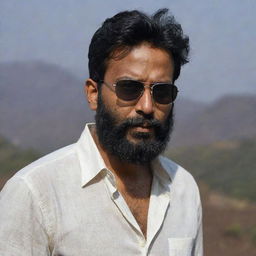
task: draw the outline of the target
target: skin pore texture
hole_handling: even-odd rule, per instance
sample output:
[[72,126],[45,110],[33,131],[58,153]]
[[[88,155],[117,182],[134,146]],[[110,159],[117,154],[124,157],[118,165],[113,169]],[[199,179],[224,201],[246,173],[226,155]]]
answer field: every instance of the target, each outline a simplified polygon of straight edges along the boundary
[[[102,144],[97,133],[96,129],[92,129],[91,133],[107,167],[112,171],[116,179],[118,191],[121,193],[137,221],[145,237],[147,234],[147,217],[152,180],[152,172],[150,166],[150,161],[139,162],[125,161],[111,153]],[[143,43],[133,47],[131,51],[122,58],[112,58],[108,60],[104,79],[108,84],[112,84],[121,79],[132,79],[142,81],[149,85],[154,82],[173,82],[174,65],[171,57],[165,50],[154,47],[147,43]],[[170,123],[169,119],[172,117],[173,104],[161,104],[154,102],[149,88],[146,88],[141,97],[133,101],[125,101],[118,98],[115,93],[114,88],[102,84],[100,90],[96,82],[91,79],[87,79],[85,88],[89,105],[91,109],[97,111],[101,108],[100,104],[104,104],[104,108],[115,120],[115,125],[120,125],[128,119],[142,118],[144,120],[155,119],[163,126]],[[124,136],[127,141],[134,145],[140,145],[143,141],[146,143],[154,142],[157,136],[155,128],[149,122],[145,121],[136,126],[128,127]],[[168,127],[167,136],[172,128]]]

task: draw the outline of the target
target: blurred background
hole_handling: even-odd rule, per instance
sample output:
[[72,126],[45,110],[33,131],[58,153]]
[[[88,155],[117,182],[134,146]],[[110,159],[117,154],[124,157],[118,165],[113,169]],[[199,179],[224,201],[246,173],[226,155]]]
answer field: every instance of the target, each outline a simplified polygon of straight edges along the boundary
[[182,70],[181,76],[176,83],[180,92],[175,107],[175,127],[170,144],[165,154],[189,170],[194,176],[199,184],[203,202],[204,214],[205,256],[223,255],[227,256],[256,255],[256,103],[256,0],[222,0],[218,1],[206,0],[191,1],[181,0],[128,0],[124,1],[112,0],[104,1],[72,0],[33,0],[29,1],[11,0],[0,0],[0,189],[16,171],[37,158],[58,148],[75,142],[83,129],[85,123],[94,120],[94,114],[88,109],[83,92],[84,81],[88,77],[87,60],[88,47],[92,35],[105,19],[122,10],[138,9],[151,14],[160,8],[167,7],[182,25],[185,34],[189,35],[191,44],[190,62]]

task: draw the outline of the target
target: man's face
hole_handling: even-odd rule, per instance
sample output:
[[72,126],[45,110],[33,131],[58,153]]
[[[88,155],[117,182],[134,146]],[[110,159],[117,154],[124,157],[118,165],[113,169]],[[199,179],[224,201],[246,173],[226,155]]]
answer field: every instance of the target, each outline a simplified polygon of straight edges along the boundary
[[[117,97],[114,87],[107,86],[103,83],[98,96],[98,101],[96,113],[96,119],[97,135],[102,146],[111,154],[115,155],[121,160],[133,163],[148,163],[163,151],[168,141],[173,121],[172,114],[173,104],[160,104],[154,101],[149,88],[146,88],[140,98],[130,101],[126,101]],[[172,82],[174,67],[171,59],[167,52],[161,49],[154,48],[148,44],[141,44],[130,51],[128,55],[120,59],[113,59],[109,60],[105,74],[104,81],[111,85],[122,79],[129,79],[142,81],[149,85],[154,82]]]

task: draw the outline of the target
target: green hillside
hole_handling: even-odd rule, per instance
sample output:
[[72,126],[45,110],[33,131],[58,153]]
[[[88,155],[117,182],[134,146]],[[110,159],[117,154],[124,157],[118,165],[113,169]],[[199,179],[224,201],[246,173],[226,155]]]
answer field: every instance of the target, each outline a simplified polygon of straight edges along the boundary
[[248,199],[256,202],[256,137],[255,139],[236,141],[220,142],[205,146],[198,146],[173,150],[167,152],[166,155],[181,165],[192,173],[197,180],[205,182],[213,189],[227,194],[227,195],[241,199]]
[[0,180],[1,178],[0,187],[0,189],[3,182],[17,171],[28,164],[40,157],[40,155],[36,152],[32,150],[22,150],[8,142],[7,140],[0,136]]

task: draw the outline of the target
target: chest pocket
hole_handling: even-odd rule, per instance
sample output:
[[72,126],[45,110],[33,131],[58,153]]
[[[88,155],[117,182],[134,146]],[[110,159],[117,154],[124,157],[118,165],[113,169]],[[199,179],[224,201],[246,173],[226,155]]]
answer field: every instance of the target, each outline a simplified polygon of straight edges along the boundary
[[193,243],[194,239],[192,238],[168,238],[169,252],[169,256],[192,256]]

